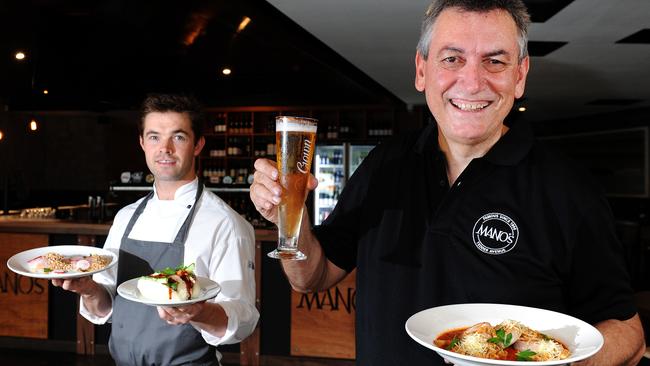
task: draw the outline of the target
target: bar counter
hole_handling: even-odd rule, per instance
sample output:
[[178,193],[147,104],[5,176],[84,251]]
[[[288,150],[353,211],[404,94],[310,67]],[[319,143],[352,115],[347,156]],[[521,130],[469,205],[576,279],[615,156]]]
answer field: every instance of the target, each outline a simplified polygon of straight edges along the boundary
[[111,225],[110,223],[96,223],[42,218],[44,219],[21,218],[10,214],[5,216],[0,216],[0,233],[29,233],[33,234],[37,233],[46,234],[66,234],[89,235],[107,235]]
[[[47,280],[23,277],[13,273],[6,266],[7,260],[14,254],[33,248],[51,245],[78,245],[101,246],[111,226],[110,222],[98,223],[42,218],[21,218],[16,215],[2,215],[0,219],[0,269],[2,278],[0,292],[0,307],[11,310],[0,313],[0,321],[3,325],[0,335],[0,346],[37,349],[66,349],[81,354],[91,355],[96,353],[95,326],[76,313],[76,344],[72,347],[72,342],[51,339],[52,329],[48,329],[48,324],[52,323],[48,316],[56,316],[57,312],[63,311],[67,313],[67,309],[52,309],[57,305],[52,303],[52,294]],[[242,365],[260,365],[260,340],[259,325],[253,334],[240,344],[240,354],[224,354],[225,361],[237,362]],[[267,229],[256,229],[256,262],[261,263],[261,250],[263,241],[276,242],[277,231]],[[261,301],[261,273],[259,264],[256,268],[256,303],[259,309]],[[70,328],[65,323],[63,327]]]
[[[75,221],[43,218],[45,219],[22,218],[12,215],[0,216],[0,233],[31,233],[54,234],[100,235],[107,235],[111,226],[111,222],[99,223],[94,223],[82,221]],[[277,230],[267,229],[255,229],[256,239],[260,241],[275,241],[277,237]]]

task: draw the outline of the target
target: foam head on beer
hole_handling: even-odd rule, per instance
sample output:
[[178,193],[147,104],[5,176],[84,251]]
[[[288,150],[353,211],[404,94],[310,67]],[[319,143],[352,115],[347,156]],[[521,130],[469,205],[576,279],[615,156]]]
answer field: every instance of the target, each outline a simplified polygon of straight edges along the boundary
[[[296,122],[296,120],[289,117],[280,117],[276,122],[276,132],[300,132],[317,133],[317,126],[314,124],[308,124]],[[300,118],[306,120],[311,121],[311,119]]]

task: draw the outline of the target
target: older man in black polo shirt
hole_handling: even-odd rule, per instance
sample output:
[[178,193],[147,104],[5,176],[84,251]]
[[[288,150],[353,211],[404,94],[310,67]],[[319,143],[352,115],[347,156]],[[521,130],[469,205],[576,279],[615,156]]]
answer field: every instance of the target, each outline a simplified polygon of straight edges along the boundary
[[[483,302],[517,304],[554,310],[575,316],[596,325],[606,339],[601,351],[582,365],[636,365],[644,350],[643,331],[632,300],[632,293],[608,206],[597,187],[586,175],[534,141],[530,127],[521,121],[509,127],[503,123],[516,98],[522,97],[530,61],[526,51],[528,16],[522,1],[442,0],[433,2],[426,14],[416,57],[416,88],[425,93],[427,103],[437,122],[416,134],[403,136],[374,148],[344,189],[338,204],[324,224],[311,230],[308,218],[304,216],[299,247],[309,258],[303,262],[283,261],[284,269],[293,287],[300,291],[317,291],[333,286],[356,266],[357,270],[357,360],[360,365],[426,365],[444,364],[438,356],[410,340],[403,329],[406,318],[422,309],[450,303]],[[274,162],[258,159],[250,196],[258,209],[269,220],[276,223],[280,189]],[[318,184],[313,178],[310,189]]]

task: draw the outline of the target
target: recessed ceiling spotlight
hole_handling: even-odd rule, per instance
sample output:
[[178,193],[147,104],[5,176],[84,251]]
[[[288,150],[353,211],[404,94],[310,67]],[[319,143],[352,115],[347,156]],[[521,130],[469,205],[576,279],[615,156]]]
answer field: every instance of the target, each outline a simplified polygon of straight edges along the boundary
[[44,95],[50,94],[49,93],[48,89],[44,89],[43,92]]
[[15,58],[18,60],[24,60],[26,58],[26,54],[23,52],[22,51],[18,51],[17,53],[16,51]]
[[228,76],[226,75],[230,75],[232,72],[232,70],[231,69],[226,67],[222,69],[222,74]]
[[519,113],[520,112],[524,112],[526,111],[526,107],[522,106],[518,108]]
[[29,125],[30,130],[32,131],[36,131],[38,129],[38,125],[36,120],[34,119],[32,119]]
[[4,136],[2,131],[0,131],[0,140],[2,140]]
[[240,23],[237,30],[238,33],[244,30],[246,27],[251,21],[251,20],[249,17],[245,16],[244,17]]

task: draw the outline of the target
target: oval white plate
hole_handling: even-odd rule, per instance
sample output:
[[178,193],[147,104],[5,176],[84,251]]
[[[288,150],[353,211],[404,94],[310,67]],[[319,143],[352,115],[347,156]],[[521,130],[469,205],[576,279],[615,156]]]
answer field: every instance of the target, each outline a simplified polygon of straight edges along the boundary
[[[10,270],[23,276],[36,278],[49,279],[69,279],[87,276],[106,270],[117,264],[117,254],[104,249],[95,247],[78,245],[62,245],[60,246],[49,246],[36,248],[24,251],[14,255],[7,262],[7,266]],[[111,262],[104,268],[97,270],[85,272],[49,273],[36,273],[30,272],[27,263],[30,260],[48,253],[55,253],[67,256],[77,256],[75,255],[87,256],[93,254],[112,257]]]
[[124,282],[118,286],[117,291],[119,295],[128,300],[137,302],[153,306],[164,306],[171,307],[187,305],[211,299],[217,296],[220,291],[220,286],[215,282],[207,278],[197,276],[197,280],[202,289],[200,295],[194,299],[182,301],[172,301],[162,302],[155,300],[150,300],[142,297],[137,287],[138,277]]
[[[529,307],[503,304],[478,304],[461,304],[449,305],[432,308],[416,313],[407,320],[405,327],[409,336],[422,345],[437,352],[440,356],[459,366],[512,365],[522,366],[563,365],[585,359],[595,354],[603,346],[603,337],[597,329],[582,320],[557,312]],[[488,322],[495,325],[506,319],[516,320],[533,329],[548,335],[559,340],[565,344],[571,352],[571,356],[565,360],[551,361],[506,361],[486,359],[463,355],[437,347],[433,344],[433,340],[442,333],[453,328],[467,327],[480,322]]]

